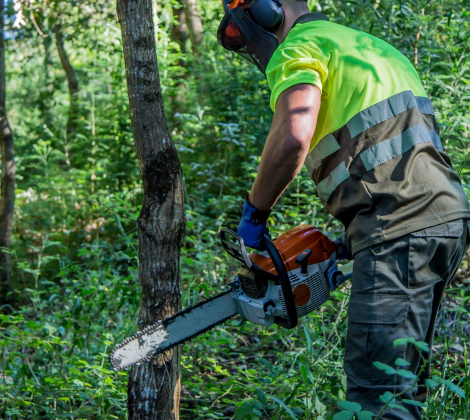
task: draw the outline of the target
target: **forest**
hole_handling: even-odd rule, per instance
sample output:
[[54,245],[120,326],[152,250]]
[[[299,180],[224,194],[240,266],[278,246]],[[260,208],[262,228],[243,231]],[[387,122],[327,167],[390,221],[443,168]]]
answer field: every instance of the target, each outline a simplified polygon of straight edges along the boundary
[[[151,379],[144,375],[153,369],[150,362],[129,370],[114,371],[108,359],[114,346],[135,333],[156,304],[162,318],[223,292],[241,265],[224,251],[219,240],[222,228],[236,229],[241,216],[244,198],[253,183],[273,114],[269,106],[270,90],[264,75],[253,65],[218,45],[217,30],[224,13],[221,1],[171,0],[2,0],[0,52],[0,142],[2,195],[0,205],[0,419],[303,419],[336,420],[385,418],[388,407],[399,407],[406,418],[407,412],[392,393],[382,395],[383,409],[377,416],[346,399],[346,380],[343,364],[350,282],[332,292],[330,300],[291,330],[242,322],[237,316],[172,350]],[[308,0],[309,9],[326,14],[333,22],[377,36],[401,51],[413,63],[433,104],[444,149],[470,198],[470,3],[463,0]],[[468,253],[444,297],[437,319],[427,402],[418,404],[425,419],[470,419],[470,258]],[[275,206],[268,222],[273,237],[301,224],[313,225],[333,239],[342,233],[343,226],[325,211],[307,171],[303,169]],[[135,92],[130,88],[136,59],[123,45],[141,47],[131,40],[134,31],[153,34],[145,51],[156,51],[159,78],[151,80],[160,90],[163,104],[152,113],[141,112],[145,127],[136,124]],[[183,209],[170,235],[153,242],[142,233],[163,208],[166,193]],[[152,129],[165,142],[174,143],[174,154],[151,171],[142,140]],[[172,269],[164,274],[171,307],[156,296],[151,278],[153,256]],[[164,183],[179,183],[166,172],[178,173],[181,164],[181,192]],[[135,23],[126,20],[136,7],[146,11]],[[156,199],[145,197],[152,187],[160,194]],[[141,405],[153,399],[153,415]],[[388,367],[398,376],[409,372]]]

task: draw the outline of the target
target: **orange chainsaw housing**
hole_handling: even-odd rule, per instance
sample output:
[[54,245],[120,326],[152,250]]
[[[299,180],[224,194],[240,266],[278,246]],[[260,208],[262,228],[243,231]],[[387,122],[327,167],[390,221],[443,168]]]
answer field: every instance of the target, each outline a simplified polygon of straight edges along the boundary
[[[273,242],[283,260],[288,272],[300,267],[295,261],[298,256],[306,249],[310,249],[312,253],[308,260],[308,265],[321,263],[329,259],[337,250],[337,245],[315,227],[308,225],[301,225],[291,229],[276,238]],[[267,253],[252,253],[249,258],[263,270],[276,275],[276,271],[272,260],[267,255]]]

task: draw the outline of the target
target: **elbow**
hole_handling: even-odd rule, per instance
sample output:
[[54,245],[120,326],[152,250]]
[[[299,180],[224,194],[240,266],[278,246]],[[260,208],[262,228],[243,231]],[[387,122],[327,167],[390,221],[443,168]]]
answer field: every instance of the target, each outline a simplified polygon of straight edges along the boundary
[[308,136],[304,135],[293,135],[293,133],[288,133],[290,134],[284,137],[283,148],[286,153],[293,154],[293,153],[298,154],[307,153],[310,147],[311,140],[312,138]]

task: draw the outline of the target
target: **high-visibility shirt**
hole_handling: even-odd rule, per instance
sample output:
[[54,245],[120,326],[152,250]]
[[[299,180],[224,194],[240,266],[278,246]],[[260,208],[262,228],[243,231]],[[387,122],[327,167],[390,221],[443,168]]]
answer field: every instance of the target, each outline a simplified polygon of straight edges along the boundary
[[271,106],[274,112],[279,97],[285,90],[297,84],[313,84],[321,90],[321,106],[306,165],[317,187],[319,195],[328,212],[345,225],[347,243],[353,254],[366,247],[435,225],[462,218],[470,218],[468,201],[447,155],[443,152],[433,108],[416,71],[407,58],[388,43],[368,34],[330,22],[325,16],[317,13],[309,13],[298,19],[284,41],[275,51],[266,69],[266,75],[271,91]]

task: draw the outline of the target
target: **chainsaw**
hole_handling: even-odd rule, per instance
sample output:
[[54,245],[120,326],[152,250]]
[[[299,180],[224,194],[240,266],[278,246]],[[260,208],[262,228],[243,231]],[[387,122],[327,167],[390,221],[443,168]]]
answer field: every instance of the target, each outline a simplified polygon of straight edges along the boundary
[[263,243],[266,251],[248,254],[242,238],[228,228],[221,231],[221,242],[224,250],[244,265],[234,277],[227,290],[192,307],[187,308],[168,318],[146,327],[116,346],[110,355],[110,360],[115,370],[121,370],[148,360],[222,323],[238,314],[242,320],[265,326],[275,324],[288,329],[296,327],[299,319],[313,312],[330,298],[330,293],[350,277],[352,273],[344,273],[338,269],[337,260],[346,258],[347,252],[341,242],[334,242],[313,226],[302,225],[289,230],[272,241],[268,235],[264,235]]

